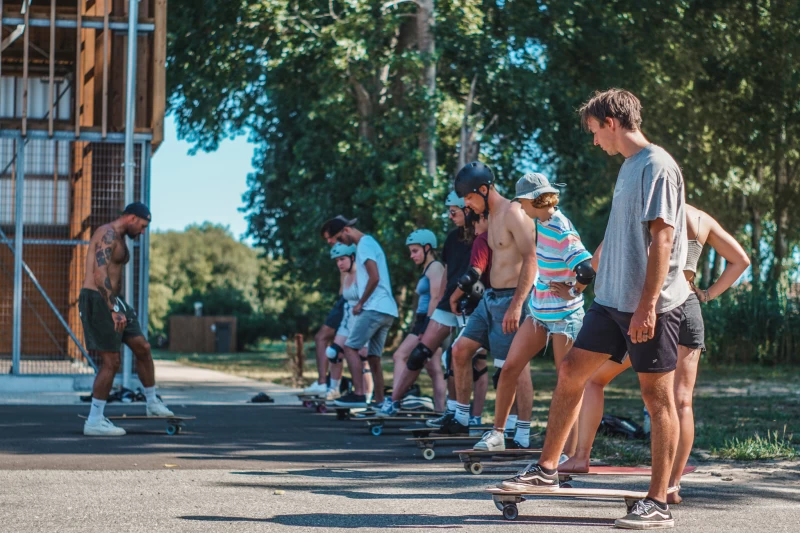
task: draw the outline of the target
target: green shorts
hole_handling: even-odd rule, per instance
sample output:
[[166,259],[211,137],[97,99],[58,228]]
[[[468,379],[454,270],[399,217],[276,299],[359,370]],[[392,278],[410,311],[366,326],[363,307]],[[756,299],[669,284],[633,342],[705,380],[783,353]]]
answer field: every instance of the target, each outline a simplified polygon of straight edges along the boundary
[[117,297],[121,310],[127,318],[127,322],[124,332],[120,333],[115,330],[112,314],[106,302],[99,292],[90,289],[82,288],[80,292],[79,303],[79,310],[85,336],[86,349],[105,352],[119,352],[123,342],[135,337],[143,335],[135,310],[119,297]]

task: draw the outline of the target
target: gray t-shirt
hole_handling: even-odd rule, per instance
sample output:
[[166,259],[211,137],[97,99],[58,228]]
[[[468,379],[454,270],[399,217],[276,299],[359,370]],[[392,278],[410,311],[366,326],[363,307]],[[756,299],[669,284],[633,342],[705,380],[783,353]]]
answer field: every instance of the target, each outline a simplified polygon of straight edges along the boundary
[[615,187],[610,216],[607,227],[595,285],[596,301],[601,305],[629,313],[636,312],[644,285],[651,237],[648,223],[658,218],[674,228],[674,236],[668,271],[655,310],[658,315],[682,305],[690,293],[682,271],[686,260],[688,246],[686,232],[684,182],[679,166],[663,148],[651,144],[623,162]]

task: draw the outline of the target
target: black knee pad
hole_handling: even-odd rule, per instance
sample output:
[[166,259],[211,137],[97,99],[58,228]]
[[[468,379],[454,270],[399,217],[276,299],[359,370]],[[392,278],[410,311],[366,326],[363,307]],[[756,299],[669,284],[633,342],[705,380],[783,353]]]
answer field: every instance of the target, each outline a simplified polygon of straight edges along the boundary
[[328,347],[326,349],[326,355],[330,362],[334,364],[341,362],[342,360],[341,354],[344,352],[343,348],[337,344],[333,343]]
[[473,361],[477,361],[479,360],[486,361],[487,359],[487,353],[484,351],[480,351],[480,352],[475,354],[473,357]]
[[359,355],[360,360],[363,362],[367,362],[368,360],[368,356],[363,356]]
[[498,368],[494,373],[492,378],[493,382],[494,388],[496,391],[498,385],[502,369],[503,368]]
[[476,369],[473,365],[473,382],[477,382],[480,378],[488,372],[488,367],[484,367],[484,368],[480,370]]
[[428,347],[421,343],[419,343],[410,354],[407,363],[407,369],[413,371],[418,371],[422,369],[427,361],[429,359],[433,356],[433,352]]

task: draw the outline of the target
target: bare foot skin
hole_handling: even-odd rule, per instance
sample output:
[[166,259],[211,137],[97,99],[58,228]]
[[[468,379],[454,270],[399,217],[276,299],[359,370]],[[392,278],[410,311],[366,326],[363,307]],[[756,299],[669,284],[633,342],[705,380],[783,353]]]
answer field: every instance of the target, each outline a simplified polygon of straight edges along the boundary
[[589,471],[589,459],[581,459],[577,457],[571,457],[566,461],[558,466],[558,471],[561,473],[585,473]]
[[679,491],[673,493],[669,493],[667,496],[667,503],[676,505],[682,503],[682,499],[679,493]]

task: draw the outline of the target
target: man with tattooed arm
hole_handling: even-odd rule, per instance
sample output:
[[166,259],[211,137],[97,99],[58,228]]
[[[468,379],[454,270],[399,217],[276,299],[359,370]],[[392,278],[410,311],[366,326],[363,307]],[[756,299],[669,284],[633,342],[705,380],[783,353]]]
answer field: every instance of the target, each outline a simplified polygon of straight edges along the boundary
[[125,240],[125,236],[135,239],[144,233],[151,219],[151,213],[145,204],[137,202],[128,205],[117,219],[98,228],[90,241],[86,262],[86,275],[79,299],[79,308],[87,349],[96,351],[101,359],[101,364],[94,382],[90,413],[84,427],[84,435],[95,436],[120,436],[125,434],[125,430],[114,425],[104,416],[104,408],[116,374],[120,366],[120,351],[122,342],[129,346],[136,358],[138,377],[142,383],[147,401],[146,416],[174,416],[156,395],[154,368],[150,347],[142,332],[134,309],[121,298],[122,268],[129,261],[131,255]]

